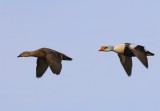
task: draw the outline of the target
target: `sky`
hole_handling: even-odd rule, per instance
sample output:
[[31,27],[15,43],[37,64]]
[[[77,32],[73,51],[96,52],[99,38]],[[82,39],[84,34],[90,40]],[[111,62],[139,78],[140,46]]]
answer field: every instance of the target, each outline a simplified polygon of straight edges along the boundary
[[[128,111],[160,111],[160,75],[159,71],[160,59],[158,55],[160,55],[159,47],[160,35],[160,15],[159,10],[160,0],[22,0],[1,0],[0,3],[0,48],[1,52],[0,65],[0,111],[7,111],[69,111]],[[149,64],[149,68],[147,69],[143,66],[137,58],[133,58],[133,63],[132,76],[128,77],[123,68],[116,53],[112,52],[103,53],[98,51],[101,45],[115,45],[127,42],[143,45],[148,50],[156,55],[152,57],[148,57]],[[61,52],[73,58],[73,61],[62,61],[63,67],[60,75],[53,74],[49,68],[41,78],[37,79],[35,74],[36,70],[36,58],[31,57],[25,58],[16,58],[22,51],[32,51],[43,47],[50,48]]]

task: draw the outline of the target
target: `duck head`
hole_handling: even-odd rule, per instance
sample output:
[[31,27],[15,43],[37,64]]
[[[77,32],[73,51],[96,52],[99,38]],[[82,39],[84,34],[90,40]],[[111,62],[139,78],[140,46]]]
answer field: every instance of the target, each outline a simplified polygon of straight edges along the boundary
[[24,51],[26,52],[22,52],[19,56],[16,57],[27,57],[32,56],[32,52]]
[[114,47],[115,46],[100,46],[102,47],[98,50],[101,51],[108,52],[109,51],[113,51]]

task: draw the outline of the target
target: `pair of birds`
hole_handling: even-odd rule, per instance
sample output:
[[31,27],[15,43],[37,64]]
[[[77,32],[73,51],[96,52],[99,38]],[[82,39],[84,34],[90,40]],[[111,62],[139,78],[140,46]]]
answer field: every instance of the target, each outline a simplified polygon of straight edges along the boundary
[[[38,78],[42,77],[42,76],[47,69],[49,67],[54,74],[59,75],[61,71],[62,67],[61,61],[63,60],[67,60],[71,61],[73,59],[66,55],[57,51],[47,48],[40,48],[40,49],[33,51],[26,51],[21,53],[18,57],[29,57],[29,56],[33,57],[37,57],[38,59],[37,58],[36,76]],[[154,56],[154,54],[144,48],[144,46],[134,44],[130,43],[124,43],[114,46],[101,46],[100,50],[98,51],[105,51],[103,52],[113,51],[117,53],[120,59],[120,61],[122,65],[128,76],[131,76],[132,68],[132,57],[136,56],[142,63],[147,69],[148,67],[148,63],[147,56]]]

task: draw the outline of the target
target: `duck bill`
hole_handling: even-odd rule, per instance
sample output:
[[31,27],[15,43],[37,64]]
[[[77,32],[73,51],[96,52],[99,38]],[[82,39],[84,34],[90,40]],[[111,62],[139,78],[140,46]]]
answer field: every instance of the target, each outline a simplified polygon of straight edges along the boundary
[[16,57],[23,57],[20,55],[18,56]]
[[98,51],[105,51],[103,49],[99,49]]

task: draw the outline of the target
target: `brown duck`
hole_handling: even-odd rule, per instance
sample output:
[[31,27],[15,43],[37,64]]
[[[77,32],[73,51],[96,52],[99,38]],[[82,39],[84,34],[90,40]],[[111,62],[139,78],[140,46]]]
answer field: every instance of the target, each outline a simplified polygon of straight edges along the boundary
[[36,73],[36,77],[38,78],[42,77],[42,76],[47,69],[49,65],[50,67],[50,68],[54,74],[59,75],[61,71],[62,67],[61,61],[64,60],[70,60],[71,62],[72,58],[69,57],[64,54],[54,50],[47,48],[40,48],[40,49],[33,51],[26,51],[21,53],[18,57],[37,57],[37,62]]

